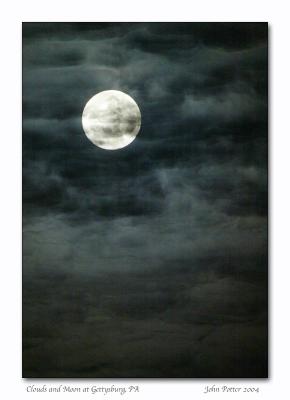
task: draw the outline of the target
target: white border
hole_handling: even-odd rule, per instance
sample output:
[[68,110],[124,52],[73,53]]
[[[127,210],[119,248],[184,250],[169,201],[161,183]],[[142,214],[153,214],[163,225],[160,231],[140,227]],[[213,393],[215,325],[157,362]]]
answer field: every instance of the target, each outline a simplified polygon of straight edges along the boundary
[[[66,0],[52,0],[45,2],[28,0],[20,2],[13,0],[1,6],[1,69],[0,80],[1,106],[0,159],[1,205],[0,209],[1,243],[1,283],[0,378],[0,395],[3,399],[39,397],[62,398],[66,394],[31,394],[26,392],[27,381],[21,379],[21,21],[268,21],[270,25],[270,143],[271,188],[270,203],[271,207],[270,298],[270,342],[270,380],[264,380],[145,380],[134,380],[134,384],[140,384],[139,399],[160,398],[174,399],[178,397],[186,399],[202,399],[205,385],[213,383],[242,386],[260,386],[260,394],[211,394],[216,398],[258,397],[264,399],[287,398],[288,392],[289,348],[289,313],[288,309],[289,295],[289,211],[290,199],[288,170],[290,173],[289,156],[289,101],[288,97],[290,68],[289,45],[289,7],[286,1],[270,1],[250,0],[236,1],[224,0],[199,2],[180,0],[171,4],[165,1],[149,0],[143,2],[130,0],[100,2],[83,0],[78,3]],[[94,381],[74,380],[68,383],[77,385],[130,384],[131,380],[100,380]],[[97,395],[74,394],[66,396],[81,397],[96,397]],[[43,380],[34,380],[39,386]],[[62,380],[55,380],[59,385]]]

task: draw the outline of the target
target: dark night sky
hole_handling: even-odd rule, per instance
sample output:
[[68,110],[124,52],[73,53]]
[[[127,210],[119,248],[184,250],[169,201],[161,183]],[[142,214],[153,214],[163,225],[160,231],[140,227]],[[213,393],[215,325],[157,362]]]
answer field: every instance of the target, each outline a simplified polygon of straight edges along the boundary
[[[24,23],[23,28],[23,377],[267,377],[267,110],[267,24],[259,23],[136,23]],[[142,127],[135,141],[123,150],[107,151],[97,148],[86,138],[81,125],[81,114],[88,99],[98,92],[111,89],[121,90],[135,99],[142,113]]]

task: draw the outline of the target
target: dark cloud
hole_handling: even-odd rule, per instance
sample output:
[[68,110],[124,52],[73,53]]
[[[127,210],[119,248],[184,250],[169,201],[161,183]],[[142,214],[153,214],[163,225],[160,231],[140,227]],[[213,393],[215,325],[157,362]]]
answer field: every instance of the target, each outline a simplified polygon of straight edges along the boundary
[[174,51],[178,49],[190,49],[195,46],[205,46],[213,48],[222,48],[230,50],[244,49],[255,46],[260,43],[264,43],[267,36],[267,24],[263,23],[196,23],[192,24],[176,23],[156,23],[143,25],[131,33],[131,37],[135,39],[134,42],[138,47],[145,51],[163,53]]
[[[28,377],[267,377],[267,61],[267,23],[23,23],[23,344],[23,376]],[[92,145],[82,131],[81,116],[87,100],[98,92],[110,89],[122,90],[132,96],[141,110],[142,122],[140,133],[131,145],[118,151],[107,152]]]

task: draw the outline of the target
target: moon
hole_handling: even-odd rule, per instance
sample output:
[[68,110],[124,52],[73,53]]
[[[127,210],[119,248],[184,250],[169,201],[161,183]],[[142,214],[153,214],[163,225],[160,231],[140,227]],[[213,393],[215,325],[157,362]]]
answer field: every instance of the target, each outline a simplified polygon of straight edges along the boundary
[[116,150],[127,146],[134,141],[141,127],[141,113],[137,104],[129,95],[117,90],[108,90],[97,93],[85,105],[82,116],[82,125],[87,138],[95,145],[106,150]]

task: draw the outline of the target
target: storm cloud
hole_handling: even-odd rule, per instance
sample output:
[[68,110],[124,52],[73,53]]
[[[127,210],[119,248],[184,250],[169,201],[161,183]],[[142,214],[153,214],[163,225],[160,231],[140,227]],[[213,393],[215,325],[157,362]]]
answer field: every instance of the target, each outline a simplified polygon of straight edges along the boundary
[[[215,377],[267,377],[267,180],[268,145],[267,128],[267,24],[261,23],[23,23],[23,377],[180,377],[192,378]],[[128,147],[115,151],[106,151],[96,147],[86,137],[81,126],[81,116],[87,100],[102,90],[120,90],[131,96],[139,106],[142,116],[142,127],[137,137]]]

